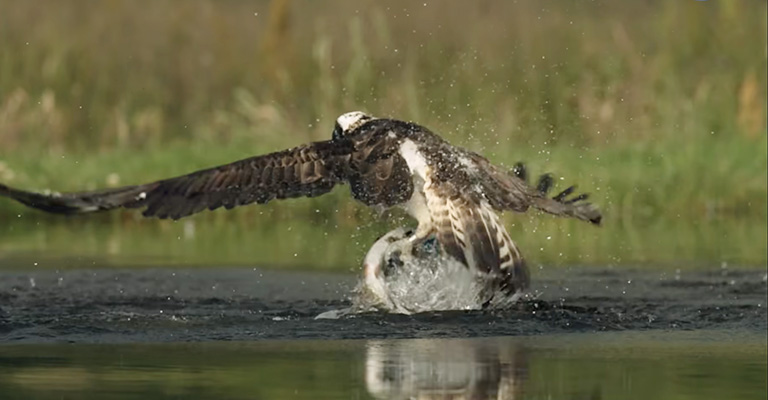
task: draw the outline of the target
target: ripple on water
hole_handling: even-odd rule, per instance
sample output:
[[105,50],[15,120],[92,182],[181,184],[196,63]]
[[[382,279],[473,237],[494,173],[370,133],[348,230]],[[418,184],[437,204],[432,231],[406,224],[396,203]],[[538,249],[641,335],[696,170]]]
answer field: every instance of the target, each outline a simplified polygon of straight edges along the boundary
[[[311,338],[318,339],[366,338],[445,337],[548,334],[565,332],[645,330],[736,329],[763,332],[767,329],[766,284],[763,280],[764,271],[732,268],[726,276],[709,272],[687,272],[679,277],[657,272],[629,268],[605,270],[591,268],[557,269],[548,274],[542,272],[533,280],[532,295],[507,308],[490,311],[479,310],[474,296],[475,288],[462,269],[434,272],[426,269],[396,276],[390,283],[399,300],[411,308],[413,315],[401,315],[372,310],[363,310],[354,288],[358,281],[358,275],[223,268],[174,268],[4,272],[0,284],[0,341],[31,342],[70,341],[77,342],[196,341]],[[355,308],[357,312],[333,315],[338,319],[315,320],[316,316],[334,310]],[[456,311],[439,311],[451,308],[462,308]],[[36,286],[28,285],[32,277]]]

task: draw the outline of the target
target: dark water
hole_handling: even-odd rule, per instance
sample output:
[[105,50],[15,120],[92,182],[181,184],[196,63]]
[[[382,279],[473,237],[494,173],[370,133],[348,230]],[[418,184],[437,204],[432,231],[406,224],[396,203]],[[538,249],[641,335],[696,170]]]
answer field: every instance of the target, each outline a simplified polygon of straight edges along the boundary
[[720,268],[708,271],[661,272],[634,268],[574,268],[537,271],[534,297],[505,312],[453,311],[412,315],[362,314],[334,320],[313,318],[322,312],[347,307],[357,276],[346,274],[277,271],[248,268],[117,268],[27,271],[7,267],[0,275],[0,398],[238,398],[311,399],[420,398],[631,399],[692,398],[733,399],[766,398],[766,270],[762,269]]
[[577,268],[539,272],[533,288],[536,298],[527,300],[510,310],[490,312],[460,311],[426,313],[408,316],[377,313],[357,315],[336,320],[315,320],[315,316],[323,312],[346,307],[357,279],[355,275],[309,272],[286,272],[248,268],[210,268],[184,269],[117,268],[88,270],[3,272],[0,282],[0,341],[14,343],[68,342],[89,343],[200,341],[276,339],[350,339],[489,336],[545,334],[594,331],[724,329],[764,332],[768,326],[766,302],[766,271],[758,269],[720,269],[712,271],[663,272],[624,268],[608,269]]

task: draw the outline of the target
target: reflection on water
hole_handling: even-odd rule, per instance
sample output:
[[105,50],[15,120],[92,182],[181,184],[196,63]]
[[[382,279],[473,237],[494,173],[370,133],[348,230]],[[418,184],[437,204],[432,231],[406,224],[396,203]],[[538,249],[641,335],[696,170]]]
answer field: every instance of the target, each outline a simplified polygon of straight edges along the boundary
[[91,398],[108,399],[140,398],[323,399],[562,399],[658,399],[681,398],[714,399],[764,399],[766,391],[766,333],[700,331],[693,333],[644,333],[582,334],[518,338],[426,339],[351,341],[271,341],[244,343],[73,345],[36,345],[0,346],[0,391],[3,399]]
[[519,399],[522,394],[523,384],[528,372],[528,366],[524,347],[518,344],[493,339],[477,340],[443,340],[416,339],[396,341],[369,341],[366,346],[365,383],[370,394],[379,399]]

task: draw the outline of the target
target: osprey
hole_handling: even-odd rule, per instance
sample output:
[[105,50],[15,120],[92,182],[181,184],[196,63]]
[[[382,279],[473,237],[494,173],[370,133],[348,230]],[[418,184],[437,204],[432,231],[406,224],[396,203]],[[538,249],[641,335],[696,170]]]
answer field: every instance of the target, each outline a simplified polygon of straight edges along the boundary
[[[258,156],[176,177],[139,185],[85,192],[42,194],[13,188],[0,184],[0,195],[12,198],[28,206],[49,212],[63,214],[87,213],[118,208],[143,208],[143,216],[177,219],[208,209],[231,208],[252,203],[265,203],[273,199],[317,196],[328,192],[337,184],[348,183],[354,198],[369,206],[401,207],[418,222],[416,229],[407,235],[389,235],[385,246],[367,257],[384,260],[411,255],[414,248],[430,237],[435,237],[442,250],[472,270],[494,277],[494,286],[508,294],[518,293],[529,285],[529,274],[522,255],[499,219],[498,213],[507,210],[524,212],[532,207],[554,215],[573,217],[598,225],[602,222],[599,210],[586,202],[584,194],[569,198],[574,186],[551,198],[546,195],[552,182],[551,176],[544,175],[536,188],[527,184],[525,171],[521,164],[513,171],[504,171],[476,153],[452,145],[423,126],[394,119],[376,118],[362,112],[349,112],[338,117],[331,139],[302,145],[291,149]],[[378,273],[374,262],[370,272],[375,277]]]

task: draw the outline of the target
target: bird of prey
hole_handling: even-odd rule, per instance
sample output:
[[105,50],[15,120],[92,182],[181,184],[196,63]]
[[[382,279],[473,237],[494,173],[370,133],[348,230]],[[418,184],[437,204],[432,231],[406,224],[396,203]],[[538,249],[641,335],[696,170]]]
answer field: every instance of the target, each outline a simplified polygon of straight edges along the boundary
[[177,219],[208,209],[231,208],[252,203],[265,203],[273,199],[317,196],[328,192],[337,184],[349,184],[353,197],[366,205],[388,208],[400,206],[419,223],[414,231],[391,242],[382,254],[390,258],[394,254],[407,255],[428,237],[435,237],[442,250],[472,270],[493,277],[498,289],[509,294],[523,291],[529,285],[529,274],[523,256],[500,221],[498,213],[507,210],[524,212],[532,207],[554,215],[573,217],[599,226],[602,217],[598,209],[587,202],[585,194],[572,197],[574,186],[553,197],[546,195],[553,180],[545,174],[537,186],[528,184],[524,168],[506,171],[494,165],[481,155],[450,144],[428,129],[415,123],[376,117],[357,111],[338,116],[331,140],[309,143],[290,149],[244,159],[228,164],[150,183],[95,191],[64,193],[37,193],[0,185],[0,194],[37,209],[60,214],[79,214],[119,208],[143,208],[143,216]]

